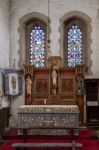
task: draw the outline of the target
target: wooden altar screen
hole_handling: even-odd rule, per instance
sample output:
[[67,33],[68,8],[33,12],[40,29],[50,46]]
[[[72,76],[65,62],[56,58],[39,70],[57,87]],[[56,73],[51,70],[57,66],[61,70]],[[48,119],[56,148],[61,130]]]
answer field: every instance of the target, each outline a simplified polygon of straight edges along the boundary
[[[58,68],[54,68],[54,71],[52,67],[40,68],[35,68],[34,66],[30,65],[25,65],[24,68],[25,86],[25,105],[44,105],[42,104],[51,105],[78,105],[80,112],[80,122],[84,123],[83,122],[84,119],[83,116],[84,103],[83,98],[83,89],[84,71],[84,66],[78,66],[75,68],[61,68],[63,67]],[[53,78],[53,74],[55,74],[55,78]]]

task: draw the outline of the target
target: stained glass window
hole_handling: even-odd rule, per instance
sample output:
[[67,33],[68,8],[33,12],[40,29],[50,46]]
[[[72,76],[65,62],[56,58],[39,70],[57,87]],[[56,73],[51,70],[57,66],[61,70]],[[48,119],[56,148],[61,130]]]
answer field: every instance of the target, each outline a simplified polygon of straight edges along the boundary
[[67,59],[68,63],[67,61],[68,67],[76,67],[74,66],[82,64],[82,32],[80,28],[76,25],[72,25],[70,29],[68,31],[67,43],[68,47],[67,45],[68,53],[67,51],[68,59],[67,57],[68,61]]
[[31,38],[31,42],[30,46],[31,44],[30,49],[30,64],[35,66],[36,67],[44,67],[44,43],[45,37],[44,30],[40,27],[42,26],[34,26],[32,29],[31,33],[30,34]]

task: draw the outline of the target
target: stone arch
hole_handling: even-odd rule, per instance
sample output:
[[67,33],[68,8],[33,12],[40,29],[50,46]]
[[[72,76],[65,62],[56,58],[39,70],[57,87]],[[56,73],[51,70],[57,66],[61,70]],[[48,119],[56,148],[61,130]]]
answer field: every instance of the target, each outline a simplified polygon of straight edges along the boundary
[[[26,64],[26,50],[27,52],[26,45],[26,29],[27,23],[28,25],[31,21],[32,23],[33,18],[36,18],[41,21],[45,23],[47,27],[46,26],[47,30],[48,31],[48,17],[43,14],[37,12],[33,12],[25,15],[21,18],[20,17],[19,24],[20,24],[19,29],[19,36],[20,34],[19,41],[19,66],[22,70],[24,64]],[[46,48],[47,50],[47,46],[46,44]],[[47,35],[48,33],[47,31]]]
[[[90,47],[92,39],[91,41],[91,34],[92,30],[91,23],[91,18],[86,14],[82,12],[78,11],[73,11],[71,12],[70,12],[66,14],[60,18],[60,29],[59,27],[60,35],[60,40],[61,38],[60,43],[60,54],[62,58],[63,61],[64,57],[63,55],[64,47],[64,22],[65,22],[71,19],[76,18],[77,18],[82,21],[84,25],[86,30],[85,31],[86,40],[85,45],[85,49],[84,51],[86,56],[85,56],[86,58],[85,65],[88,71],[88,73],[91,73],[91,70],[90,69],[92,64],[91,57],[91,53],[92,51]],[[64,65],[64,62],[62,62],[62,65]]]

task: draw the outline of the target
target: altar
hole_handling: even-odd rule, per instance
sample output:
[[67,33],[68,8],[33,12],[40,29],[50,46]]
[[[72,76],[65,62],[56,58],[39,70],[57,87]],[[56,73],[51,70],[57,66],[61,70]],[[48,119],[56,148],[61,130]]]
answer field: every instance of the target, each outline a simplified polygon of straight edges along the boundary
[[[68,130],[65,129],[70,128],[78,128],[79,126],[79,110],[77,105],[21,105],[23,106],[19,106],[18,111],[18,126],[20,126],[24,128],[31,128],[31,131],[30,129],[29,134],[38,135],[64,135],[68,134]],[[75,133],[77,133],[77,130],[75,130]],[[35,128],[36,126],[37,128],[37,129]]]

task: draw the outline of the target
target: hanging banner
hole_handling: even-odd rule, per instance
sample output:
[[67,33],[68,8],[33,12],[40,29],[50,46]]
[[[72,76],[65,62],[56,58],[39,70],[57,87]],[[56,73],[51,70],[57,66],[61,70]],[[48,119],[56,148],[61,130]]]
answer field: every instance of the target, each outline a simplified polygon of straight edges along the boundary
[[22,80],[22,73],[19,72],[14,70],[5,70],[4,75],[4,94],[7,95],[12,95],[13,96],[22,94],[22,83],[23,85]]

